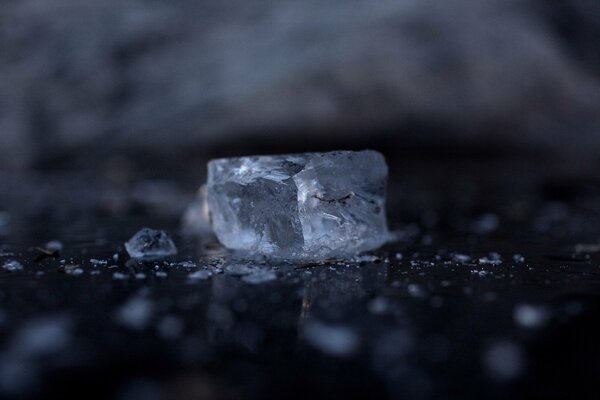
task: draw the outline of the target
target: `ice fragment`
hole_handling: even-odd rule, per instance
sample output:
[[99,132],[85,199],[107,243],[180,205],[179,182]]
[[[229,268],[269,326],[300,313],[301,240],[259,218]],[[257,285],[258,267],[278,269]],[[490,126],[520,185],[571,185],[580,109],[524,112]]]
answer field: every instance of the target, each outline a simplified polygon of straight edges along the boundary
[[6,262],[2,265],[3,269],[10,272],[22,270],[23,268],[22,264],[19,262],[15,260],[11,260]]
[[151,257],[161,257],[173,255],[177,253],[177,250],[172,240],[165,231],[159,230],[155,230],[147,228],[143,228],[132,237],[129,241],[125,243],[125,247],[129,255],[134,258]]

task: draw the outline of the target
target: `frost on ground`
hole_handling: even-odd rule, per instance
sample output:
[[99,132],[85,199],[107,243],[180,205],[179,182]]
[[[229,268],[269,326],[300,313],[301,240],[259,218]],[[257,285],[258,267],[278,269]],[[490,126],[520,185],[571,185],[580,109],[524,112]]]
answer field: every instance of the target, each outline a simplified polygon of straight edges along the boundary
[[125,243],[125,247],[129,255],[134,258],[153,257],[163,257],[173,255],[177,253],[177,250],[175,244],[166,232],[161,230],[155,230],[147,228],[143,228],[133,236],[130,240]]
[[492,265],[498,265],[502,264],[502,260],[501,255],[495,252],[491,252],[487,256],[479,258],[479,264]]

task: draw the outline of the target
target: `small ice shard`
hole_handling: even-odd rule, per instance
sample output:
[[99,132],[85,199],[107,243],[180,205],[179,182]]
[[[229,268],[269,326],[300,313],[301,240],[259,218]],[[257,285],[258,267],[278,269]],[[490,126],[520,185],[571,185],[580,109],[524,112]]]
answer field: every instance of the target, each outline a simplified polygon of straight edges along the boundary
[[310,259],[349,258],[360,252],[375,249],[390,239],[385,216],[385,194],[388,169],[383,156],[376,151],[367,150],[359,152],[343,151],[267,156],[257,156],[211,160],[208,165],[208,191],[207,195],[213,230],[221,242],[230,249],[244,250],[266,255],[291,259]]
[[177,253],[177,250],[172,240],[166,232],[161,230],[155,230],[147,228],[143,228],[133,236],[129,241],[125,243],[125,247],[128,253],[132,258],[155,257],[161,257],[173,255]]
[[457,263],[467,263],[471,261],[471,257],[467,255],[457,253],[452,255],[452,260]]
[[10,260],[10,261],[5,262],[2,266],[3,269],[10,272],[22,270],[23,268],[22,264],[19,262],[14,260]]
[[501,255],[495,252],[491,252],[488,256],[479,258],[479,264],[496,265],[498,265],[502,264],[502,260]]
[[514,262],[517,263],[523,263],[525,260],[524,256],[520,254],[514,254],[513,257]]
[[69,275],[73,275],[75,276],[82,275],[84,272],[84,270],[77,265],[66,265],[64,269],[65,273]]

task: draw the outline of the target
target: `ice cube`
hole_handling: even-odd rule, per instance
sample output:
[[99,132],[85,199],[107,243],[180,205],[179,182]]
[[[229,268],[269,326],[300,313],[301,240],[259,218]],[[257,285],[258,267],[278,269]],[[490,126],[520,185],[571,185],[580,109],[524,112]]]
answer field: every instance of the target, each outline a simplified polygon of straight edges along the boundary
[[173,255],[177,253],[177,250],[172,240],[166,232],[161,230],[155,230],[147,228],[143,228],[132,237],[129,241],[125,243],[125,247],[129,255],[134,258],[151,257],[161,257]]
[[208,202],[214,231],[220,241],[229,248],[289,259],[304,259],[349,258],[360,252],[377,248],[389,239],[385,214],[385,194],[388,169],[383,156],[376,151],[367,150],[359,152],[343,151],[218,159],[210,161],[208,165]]

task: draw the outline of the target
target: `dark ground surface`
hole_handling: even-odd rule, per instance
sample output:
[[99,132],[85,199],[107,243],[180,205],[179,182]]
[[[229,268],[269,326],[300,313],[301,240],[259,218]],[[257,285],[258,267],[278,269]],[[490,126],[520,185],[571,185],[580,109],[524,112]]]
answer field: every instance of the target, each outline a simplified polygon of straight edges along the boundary
[[[0,398],[65,398],[69,397],[135,399],[242,398],[475,398],[595,398],[600,374],[600,329],[597,323],[600,307],[600,256],[593,245],[600,239],[600,182],[593,177],[551,176],[545,163],[511,161],[425,162],[391,160],[391,176],[388,213],[391,228],[398,231],[399,240],[360,259],[317,265],[265,265],[277,272],[274,280],[254,284],[226,271],[201,281],[188,278],[193,271],[232,264],[232,257],[207,241],[181,234],[180,218],[203,173],[176,174],[171,170],[137,172],[114,160],[103,173],[37,172],[0,172],[0,265],[14,259],[22,264],[22,270],[0,270]],[[165,229],[172,234],[180,254],[164,261],[130,262],[122,245],[142,226]],[[52,240],[60,240],[65,248],[59,255],[45,257],[37,248]],[[177,182],[156,180],[179,175]]]

